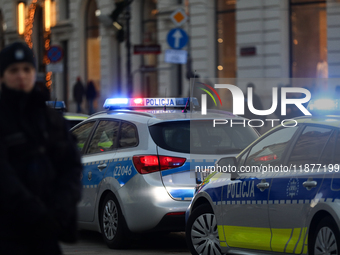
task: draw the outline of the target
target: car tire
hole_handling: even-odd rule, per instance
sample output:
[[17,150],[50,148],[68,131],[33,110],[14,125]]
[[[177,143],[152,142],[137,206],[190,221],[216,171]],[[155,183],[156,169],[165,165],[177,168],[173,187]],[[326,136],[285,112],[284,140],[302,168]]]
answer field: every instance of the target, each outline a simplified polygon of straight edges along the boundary
[[123,216],[118,202],[115,196],[111,192],[105,197],[100,209],[100,222],[101,232],[104,240],[107,245],[110,249],[117,249],[124,248],[126,242],[126,238],[124,233],[125,229],[125,220]]
[[216,218],[209,204],[204,204],[197,207],[192,213],[189,217],[187,222],[186,229],[186,239],[188,247],[192,254],[197,255],[201,254],[218,255],[222,254],[220,249],[218,232],[217,227]]
[[309,246],[310,252],[308,253],[312,255],[327,254],[339,254],[340,242],[340,233],[336,223],[335,224],[334,220],[329,216],[322,219],[317,226],[316,230],[312,238],[311,245]]

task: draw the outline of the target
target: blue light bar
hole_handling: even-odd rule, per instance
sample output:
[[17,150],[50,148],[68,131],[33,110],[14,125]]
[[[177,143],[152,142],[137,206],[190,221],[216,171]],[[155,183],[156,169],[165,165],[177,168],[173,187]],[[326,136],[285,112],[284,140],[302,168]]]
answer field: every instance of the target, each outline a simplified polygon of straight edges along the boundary
[[108,105],[128,105],[129,99],[127,98],[109,98],[108,100],[107,98],[104,104],[105,106],[105,104]]
[[340,115],[340,99],[330,98],[318,98],[310,101],[307,108],[311,113],[313,115],[332,115],[330,114]]
[[[103,106],[106,109],[129,108],[154,108],[167,106],[166,107],[174,108],[185,107],[187,103],[188,99],[189,98],[107,98]],[[191,98],[192,102],[195,106],[199,106],[197,98]],[[189,100],[187,107],[189,108],[190,106],[190,102]]]
[[65,102],[63,101],[46,101],[46,105],[52,108],[57,109],[66,109]]

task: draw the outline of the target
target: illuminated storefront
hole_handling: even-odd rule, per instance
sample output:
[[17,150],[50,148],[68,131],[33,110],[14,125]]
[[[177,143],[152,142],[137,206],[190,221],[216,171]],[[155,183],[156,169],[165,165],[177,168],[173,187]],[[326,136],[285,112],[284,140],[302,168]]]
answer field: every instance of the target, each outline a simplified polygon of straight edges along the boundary
[[[120,1],[94,0],[26,0],[20,1],[0,0],[0,50],[6,44],[19,40],[25,40],[36,53],[39,78],[51,91],[51,97],[64,100],[71,111],[76,109],[72,93],[73,85],[79,75],[85,85],[90,80],[94,81],[97,91],[96,110],[102,110],[101,106],[106,97],[121,95],[128,95],[128,79],[133,79],[132,96],[179,96],[187,96],[189,92],[189,84],[188,75],[193,76],[193,71],[204,82],[208,82],[208,78],[296,78],[300,77],[319,78],[340,76],[340,38],[340,2],[336,0],[284,0],[280,1],[216,0],[195,1],[191,0],[134,0],[130,6],[130,55],[127,51],[127,31],[125,9],[119,15],[114,26],[110,17]],[[165,51],[171,48],[166,40],[170,30],[176,27],[170,18],[171,13],[179,8],[183,8],[188,16],[188,21],[180,26],[189,36],[189,43],[182,48],[190,55],[191,65],[181,64],[173,64],[165,62]],[[58,71],[48,72],[50,63],[46,53],[51,45],[58,45],[64,50],[63,58],[59,63],[62,68]],[[159,55],[155,52],[133,54],[135,44],[142,47],[157,45],[161,50]],[[271,86],[279,84],[270,84],[257,88],[257,94],[266,93]],[[309,85],[324,87],[324,83]],[[242,90],[246,84],[239,84]],[[84,109],[86,109],[86,100],[84,100]]]

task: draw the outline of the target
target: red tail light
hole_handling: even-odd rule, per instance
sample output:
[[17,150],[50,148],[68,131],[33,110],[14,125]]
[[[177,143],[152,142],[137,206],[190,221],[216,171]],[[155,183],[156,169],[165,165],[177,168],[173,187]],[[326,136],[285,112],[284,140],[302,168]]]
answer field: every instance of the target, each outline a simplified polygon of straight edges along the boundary
[[268,161],[275,160],[277,159],[277,155],[273,154],[269,155],[260,157],[254,158],[254,161]]
[[133,156],[133,162],[137,171],[141,174],[146,174],[159,171],[175,168],[182,166],[185,162],[187,158],[171,157],[167,156],[147,155],[142,155],[137,156]]
[[172,213],[168,213],[165,215],[174,216],[181,215],[185,215],[185,212],[170,212]]

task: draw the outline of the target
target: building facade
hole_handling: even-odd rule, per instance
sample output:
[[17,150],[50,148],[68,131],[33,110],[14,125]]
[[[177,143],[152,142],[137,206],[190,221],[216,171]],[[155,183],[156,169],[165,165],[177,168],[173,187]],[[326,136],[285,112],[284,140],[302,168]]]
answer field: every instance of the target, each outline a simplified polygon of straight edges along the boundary
[[[191,86],[188,78],[196,76],[203,83],[213,83],[215,78],[228,78],[226,82],[234,82],[243,90],[248,82],[255,83],[257,93],[261,95],[265,106],[270,108],[271,96],[271,87],[280,85],[291,82],[290,78],[311,78],[310,84],[303,84],[304,87],[313,88],[317,87],[332,88],[340,84],[336,78],[340,78],[340,0],[322,0],[318,1],[306,0],[135,0],[118,15],[115,27],[111,15],[117,7],[120,0],[30,0],[24,1],[0,0],[0,49],[12,42],[19,40],[26,41],[33,49],[37,57],[38,81],[50,89],[51,99],[65,100],[69,111],[75,111],[72,90],[78,76],[86,84],[90,80],[94,82],[98,92],[95,108],[101,111],[103,102],[108,97],[123,96],[188,96]],[[169,16],[181,7],[189,18],[181,27],[189,35],[189,42],[182,49],[188,52],[188,64],[174,64],[165,62],[165,51],[170,48],[167,41],[167,36],[170,30],[176,27]],[[133,50],[136,45],[148,46],[159,45],[161,49],[159,54],[142,54]],[[61,57],[57,55],[57,62],[53,62],[47,54],[52,45],[63,51]],[[231,104],[230,95],[224,91],[228,109]],[[315,84],[314,78],[320,78],[322,82]],[[322,78],[335,78],[323,83]],[[125,11],[129,10],[130,16]]]

